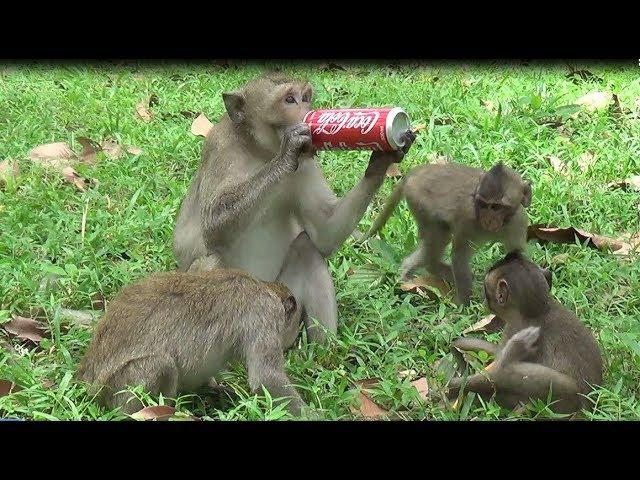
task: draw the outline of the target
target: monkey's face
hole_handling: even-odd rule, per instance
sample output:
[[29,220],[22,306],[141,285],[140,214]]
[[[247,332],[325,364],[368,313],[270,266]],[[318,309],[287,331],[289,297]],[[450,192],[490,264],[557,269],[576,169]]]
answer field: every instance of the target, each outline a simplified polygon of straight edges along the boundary
[[274,94],[270,100],[270,104],[265,108],[265,112],[269,112],[267,120],[278,132],[281,137],[286,128],[302,122],[305,115],[310,111],[313,91],[310,84],[301,82],[292,82],[278,86]]
[[476,215],[479,223],[484,230],[491,232],[495,232],[502,228],[511,218],[515,212],[514,208],[498,200],[486,199],[476,193],[475,200]]

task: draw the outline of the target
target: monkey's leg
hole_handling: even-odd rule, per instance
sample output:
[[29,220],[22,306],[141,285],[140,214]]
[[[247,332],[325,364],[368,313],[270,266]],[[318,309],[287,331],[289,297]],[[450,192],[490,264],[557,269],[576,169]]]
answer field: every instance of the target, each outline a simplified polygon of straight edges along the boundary
[[499,350],[499,346],[481,339],[470,337],[461,337],[453,342],[451,351],[458,365],[458,371],[463,372],[468,368],[468,363],[460,352],[460,350],[465,351],[485,351],[493,355],[497,355]]
[[454,282],[454,276],[451,266],[442,261],[445,250],[450,241],[451,237],[450,233],[447,229],[432,223],[420,228],[420,234],[423,239],[423,243],[425,251],[424,265],[429,272],[449,282]]
[[135,359],[128,362],[114,373],[109,380],[109,384],[114,394],[107,402],[110,408],[120,407],[123,412],[129,414],[134,413],[142,408],[142,404],[133,393],[126,391],[119,392],[129,386],[143,385],[144,390],[154,395],[162,393],[163,397],[173,398],[177,395],[178,379],[178,370],[172,358],[158,355],[153,355]]
[[484,398],[491,398],[489,397],[495,393],[494,384],[490,376],[486,371],[466,377],[456,377],[451,380],[448,386],[447,398],[453,399],[458,397],[462,388],[466,392],[473,392],[478,394]]
[[465,306],[469,305],[472,293],[472,272],[470,266],[470,262],[473,255],[473,249],[467,242],[456,242],[454,238],[452,249],[452,264],[458,303]]
[[264,387],[273,398],[284,398],[289,400],[287,409],[293,416],[300,416],[306,404],[292,385],[284,370],[284,355],[279,345],[275,342],[270,343],[266,339],[270,336],[264,336],[260,339],[256,337],[253,342],[248,342],[244,353],[248,376],[248,380],[251,390],[257,393],[263,393],[259,390]]
[[291,245],[289,249],[282,268],[276,280],[289,288],[298,302],[306,312],[304,320],[308,338],[313,341],[321,343],[326,342],[326,336],[322,329],[312,325],[313,318],[330,332],[335,334],[337,330],[337,305],[334,285],[326,261],[310,239],[306,232],[301,232]]
[[572,413],[578,410],[581,404],[581,399],[578,386],[575,380],[568,376],[548,367],[539,364],[526,362],[515,362],[495,370],[492,375],[496,385],[496,402],[508,408],[513,408],[519,403],[525,403],[532,399],[546,400],[551,392],[554,403],[550,406],[552,410],[558,413]]
[[418,248],[411,254],[404,259],[401,265],[400,272],[402,281],[406,281],[413,272],[419,267],[424,266],[425,262],[425,253],[424,242],[421,242]]

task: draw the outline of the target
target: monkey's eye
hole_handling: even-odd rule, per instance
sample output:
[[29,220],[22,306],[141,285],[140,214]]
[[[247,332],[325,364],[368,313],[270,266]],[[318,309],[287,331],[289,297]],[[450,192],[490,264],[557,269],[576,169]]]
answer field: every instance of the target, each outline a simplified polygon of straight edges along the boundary
[[290,95],[286,97],[285,101],[290,104],[297,103],[294,97]]
[[491,204],[490,207],[491,210],[494,211],[498,211],[502,209],[502,205],[498,204]]

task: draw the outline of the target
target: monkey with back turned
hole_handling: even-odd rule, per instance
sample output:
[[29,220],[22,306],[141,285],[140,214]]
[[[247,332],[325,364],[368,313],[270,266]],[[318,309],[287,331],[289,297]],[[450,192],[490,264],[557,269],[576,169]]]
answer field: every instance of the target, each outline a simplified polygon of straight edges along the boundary
[[532,398],[546,400],[551,392],[554,403],[550,407],[557,413],[574,413],[587,405],[585,394],[602,383],[603,365],[600,349],[591,331],[570,311],[550,296],[551,283],[551,271],[539,267],[522,256],[520,252],[511,252],[491,268],[486,275],[484,285],[486,300],[491,311],[505,321],[506,326],[499,346],[478,338],[462,337],[454,342],[453,346],[462,351],[485,351],[496,356],[495,361],[483,372],[464,378],[454,378],[449,385],[449,398],[457,397],[461,389],[475,392],[487,399],[494,394],[498,404],[510,409]]
[[[472,272],[470,265],[475,247],[490,242],[501,242],[507,250],[522,249],[526,246],[528,219],[524,209],[530,205],[532,193],[531,184],[522,180],[521,176],[500,162],[487,171],[456,163],[423,165],[413,168],[396,186],[384,207],[364,239],[374,236],[384,225],[404,195],[410,210],[417,223],[420,243],[418,249],[402,261],[401,272],[402,279],[406,280],[412,272],[424,266],[430,273],[455,284],[457,301],[464,305],[469,304],[472,292]],[[452,244],[452,265],[446,264],[441,260],[448,243]]]
[[135,284],[126,287],[109,303],[105,316],[98,325],[93,338],[77,371],[76,378],[88,383],[88,393],[97,395],[98,402],[109,408],[121,407],[126,414],[138,411],[142,406],[134,394],[123,389],[140,385],[148,392],[172,398],[180,391],[195,391],[230,362],[239,360],[245,363],[251,390],[259,392],[263,385],[274,398],[289,397],[288,410],[293,415],[300,415],[306,406],[285,373],[283,351],[295,341],[300,319],[300,311],[292,294],[286,287],[275,282],[262,282],[241,271],[215,268],[205,261],[196,263],[189,272],[166,272],[153,275]]
[[338,198],[330,188],[312,153],[310,128],[302,120],[311,107],[312,89],[311,84],[277,73],[261,75],[237,90],[223,94],[226,113],[205,138],[201,163],[181,206],[174,230],[173,248],[180,270],[187,270],[194,260],[208,255],[215,264],[245,270],[260,280],[281,282],[292,291],[303,312],[303,319],[311,341],[322,341],[326,338],[322,329],[312,328],[311,320],[315,319],[332,334],[337,330],[337,306],[334,287],[325,258],[338,249],[355,228],[385,177],[386,170],[391,163],[400,161],[415,139],[413,131],[403,135],[404,149],[397,152],[373,152],[363,177],[355,187],[342,198]]

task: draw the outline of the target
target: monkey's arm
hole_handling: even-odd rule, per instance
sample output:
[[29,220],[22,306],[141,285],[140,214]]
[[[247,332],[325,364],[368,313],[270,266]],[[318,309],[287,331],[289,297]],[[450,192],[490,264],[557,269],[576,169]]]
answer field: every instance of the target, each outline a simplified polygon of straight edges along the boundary
[[264,165],[257,173],[245,181],[235,182],[230,180],[219,182],[205,179],[200,186],[201,190],[200,195],[201,200],[200,213],[203,237],[208,253],[213,252],[220,239],[221,234],[229,235],[244,228],[253,219],[260,201],[273,185],[277,183],[283,176],[291,171],[290,167],[278,156]]
[[467,351],[485,351],[493,355],[497,355],[499,348],[498,344],[494,344],[482,339],[471,337],[463,337],[458,339],[453,342],[453,346],[460,350]]
[[354,230],[365,212],[374,195],[380,187],[384,179],[384,175],[366,176],[343,198],[338,198],[328,185],[318,165],[314,162],[310,162],[304,166],[309,179],[301,184],[298,196],[299,200],[299,213],[304,227],[312,241],[324,257],[327,257],[340,246]]

